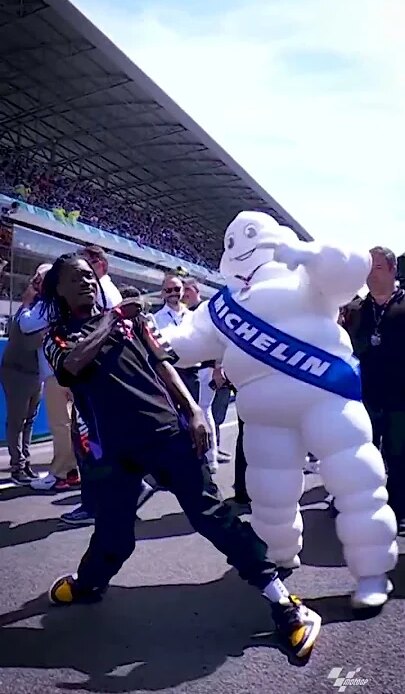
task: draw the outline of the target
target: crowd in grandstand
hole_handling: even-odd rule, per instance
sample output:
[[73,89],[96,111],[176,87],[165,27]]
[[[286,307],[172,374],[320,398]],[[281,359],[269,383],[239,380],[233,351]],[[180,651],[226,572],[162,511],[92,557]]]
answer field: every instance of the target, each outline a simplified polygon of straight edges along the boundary
[[[26,155],[22,156],[4,149],[0,155],[0,192],[11,197],[52,211],[59,220],[72,224],[78,220],[106,231],[130,238],[141,246],[145,245],[168,253],[180,259],[191,261],[208,268],[216,269],[218,265],[218,239],[207,230],[203,232],[191,223],[172,217],[160,218],[154,213],[140,209],[132,204],[128,196],[120,197],[111,193],[108,188],[100,189],[91,179],[78,177],[71,178],[56,168],[37,163]],[[204,248],[203,254],[195,249]]]

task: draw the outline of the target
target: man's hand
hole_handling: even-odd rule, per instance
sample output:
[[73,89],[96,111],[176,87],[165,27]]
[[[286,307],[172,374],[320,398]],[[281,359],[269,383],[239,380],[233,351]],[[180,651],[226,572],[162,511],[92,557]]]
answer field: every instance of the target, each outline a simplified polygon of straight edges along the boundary
[[25,307],[29,307],[37,297],[38,293],[31,282],[30,282],[24,292],[22,296],[22,303]]
[[131,297],[127,299],[124,299],[118,308],[121,312],[123,319],[133,320],[135,318],[143,311],[143,306],[142,301],[136,298]]
[[294,271],[301,265],[305,266],[310,264],[319,253],[318,249],[314,244],[300,241],[298,240],[294,243],[268,242],[266,241],[258,245],[258,248],[266,248],[274,249],[274,261],[285,264],[289,270]]
[[199,407],[193,414],[189,420],[189,430],[191,435],[193,446],[196,452],[198,458],[202,458],[209,449],[210,447],[210,437],[207,423],[202,411]]

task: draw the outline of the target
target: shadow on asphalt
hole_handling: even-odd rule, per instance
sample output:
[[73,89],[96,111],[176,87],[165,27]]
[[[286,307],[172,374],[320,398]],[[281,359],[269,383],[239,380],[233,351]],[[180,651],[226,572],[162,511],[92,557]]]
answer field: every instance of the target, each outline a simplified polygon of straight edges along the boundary
[[[247,648],[261,646],[283,650],[272,632],[270,613],[260,594],[250,588],[239,579],[235,571],[229,570],[222,579],[201,585],[170,585],[127,588],[112,586],[101,604],[57,609],[48,607],[46,595],[30,602],[18,610],[0,617],[0,667],[13,668],[73,670],[86,676],[88,680],[75,683],[60,681],[57,686],[62,690],[114,693],[141,690],[156,691],[203,678],[216,670],[229,657],[240,657]],[[308,606],[320,612],[324,624],[355,621],[358,617],[351,612],[348,596],[330,596],[306,601]],[[403,556],[396,572],[397,591],[394,597],[405,597]],[[35,616],[41,616],[41,629],[24,626],[4,628]],[[399,574],[402,574],[402,587],[398,592]]]
[[[16,486],[0,490],[0,502],[5,502],[24,497],[28,497],[33,496],[38,497],[42,496],[49,497],[55,497],[59,494],[66,493],[66,489],[64,492],[52,489],[48,490],[35,490],[28,486]],[[59,500],[61,504],[65,500],[66,502],[66,497]],[[78,495],[76,493],[76,500]]]
[[68,526],[60,522],[58,518],[49,518],[45,519],[40,519],[17,525],[11,525],[10,521],[4,521],[0,522],[0,548],[19,545],[45,539],[55,532],[72,530],[74,526]]
[[[75,683],[59,681],[58,688],[64,691],[77,690],[114,694],[140,690],[156,691],[203,678],[215,671],[229,657],[238,657],[251,646],[261,646],[285,651],[273,631],[269,608],[259,594],[240,580],[235,571],[229,570],[222,579],[201,585],[173,585],[126,587],[112,586],[101,605],[77,606],[63,609],[49,608],[46,596],[41,596],[13,612],[0,616],[0,667],[57,670],[70,669],[88,678]],[[342,566],[343,560],[333,521],[327,510],[303,510],[306,540],[302,554],[303,563],[318,566]],[[75,527],[61,526],[58,519],[50,518],[11,527],[9,522],[0,523],[0,546],[16,545],[43,539],[60,530],[71,530]],[[193,532],[183,513],[174,513],[160,518],[138,522],[136,529],[138,540],[144,540],[185,535]],[[349,603],[349,596],[335,595],[305,601],[307,605],[321,614],[324,624],[356,621],[373,615],[360,616],[353,613]],[[397,568],[392,575],[395,588],[393,599],[405,599],[405,556],[401,555]],[[323,504],[326,494],[320,487],[304,494],[302,505]],[[41,617],[41,628],[25,626],[10,627],[33,617]]]
[[[302,564],[311,566],[328,567],[345,567],[341,544],[336,534],[335,523],[324,502],[327,494],[323,487],[315,487],[304,494],[300,503],[304,507],[302,512],[304,523],[304,542],[301,557]],[[74,529],[81,526],[67,526],[56,518],[48,518],[31,521],[20,525],[11,526],[8,521],[0,522],[0,548],[28,543],[45,539],[53,533]],[[136,535],[138,541],[185,536],[194,532],[185,515],[181,512],[166,515],[162,517],[145,520],[138,520],[136,526]],[[72,495],[52,502],[61,506],[79,503],[81,498],[77,495]],[[309,505],[320,505],[317,509],[304,509]]]
[[[39,541],[45,539],[55,532],[63,532],[75,530],[84,526],[78,526],[68,525],[60,521],[59,518],[44,518],[17,525],[11,525],[10,521],[0,521],[0,548],[19,545]],[[178,537],[191,534],[195,532],[189,523],[186,517],[183,513],[172,513],[159,518],[145,520],[138,520],[136,524],[136,536],[138,541]]]
[[53,500],[51,503],[56,506],[76,506],[80,505],[81,501],[81,495],[79,494],[71,494],[67,496],[62,498]]

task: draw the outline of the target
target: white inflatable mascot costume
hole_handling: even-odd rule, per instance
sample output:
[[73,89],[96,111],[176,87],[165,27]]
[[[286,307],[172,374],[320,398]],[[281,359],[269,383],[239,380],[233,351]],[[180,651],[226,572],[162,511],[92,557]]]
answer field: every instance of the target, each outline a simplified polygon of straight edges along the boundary
[[303,491],[303,460],[310,450],[321,460],[321,474],[326,488],[334,497],[339,514],[336,523],[348,567],[358,584],[351,600],[354,607],[377,607],[385,603],[392,588],[386,574],[395,567],[397,559],[396,519],[387,502],[384,465],[380,453],[373,445],[370,419],[361,401],[360,379],[349,336],[337,323],[339,307],[349,302],[365,283],[372,262],[368,253],[345,252],[339,247],[301,242],[289,228],[279,226],[269,215],[259,212],[241,212],[226,230],[220,270],[228,286],[199,307],[182,326],[163,332],[179,358],[179,366],[188,366],[207,359],[221,360],[227,376],[237,389],[237,407],[244,424],[244,448],[248,465],[246,480],[248,493],[252,500],[252,527],[268,545],[270,557],[278,567],[287,569],[299,567],[303,525],[298,503]]

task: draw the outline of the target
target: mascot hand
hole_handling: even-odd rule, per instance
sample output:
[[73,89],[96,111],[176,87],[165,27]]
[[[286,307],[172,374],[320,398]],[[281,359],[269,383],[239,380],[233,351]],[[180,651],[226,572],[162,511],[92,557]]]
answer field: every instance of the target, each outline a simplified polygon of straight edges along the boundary
[[306,266],[318,255],[318,250],[311,244],[297,240],[296,243],[292,243],[272,242],[263,244],[267,248],[274,248],[274,261],[285,264],[289,270],[294,271],[301,265]]

